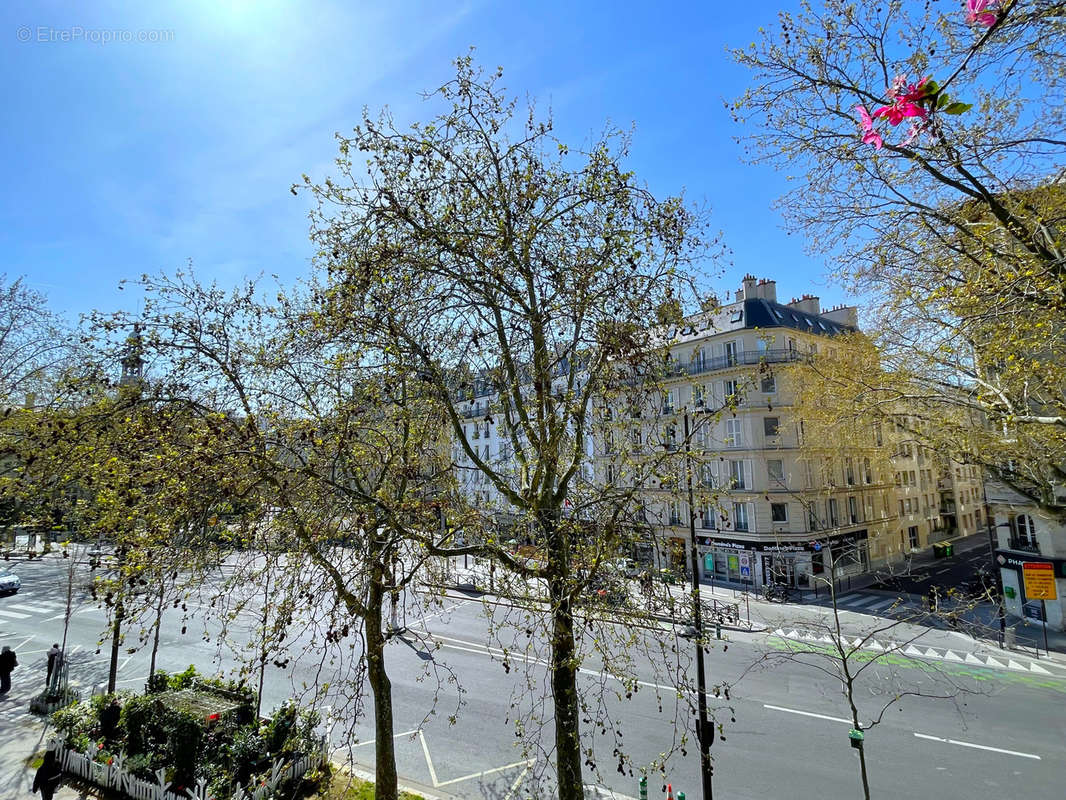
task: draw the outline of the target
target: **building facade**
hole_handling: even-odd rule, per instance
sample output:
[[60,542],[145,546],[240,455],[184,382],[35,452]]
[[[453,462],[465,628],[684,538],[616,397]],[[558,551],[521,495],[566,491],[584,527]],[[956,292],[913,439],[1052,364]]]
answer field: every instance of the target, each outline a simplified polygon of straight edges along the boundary
[[[668,332],[669,366],[651,401],[599,410],[607,424],[589,432],[587,459],[582,478],[606,486],[639,486],[640,506],[635,523],[644,531],[630,556],[650,568],[689,573],[690,530],[695,529],[701,579],[752,587],[777,582],[804,589],[821,586],[830,575],[840,578],[862,574],[905,558],[907,554],[981,524],[971,492],[981,483],[968,472],[951,473],[931,454],[873,427],[856,442],[812,441],[795,411],[788,373],[824,352],[835,352],[841,335],[857,330],[856,309],[842,306],[823,312],[816,296],[778,303],[775,282],[748,275],[732,301],[690,318]],[[466,438],[484,460],[503,472],[514,472],[509,443],[493,413],[494,399],[487,381],[475,380],[461,407]],[[459,487],[471,503],[490,512],[500,507],[497,492],[457,444],[454,451]],[[672,480],[643,469],[665,452],[676,454]]]
[[[1002,582],[1005,611],[1011,616],[1046,622],[1050,627],[1066,631],[1066,524],[1037,508],[1029,499],[998,482],[989,481],[985,489],[988,506],[988,524],[995,547],[995,561]],[[1028,596],[1024,577],[1026,564],[1036,564],[1053,575],[1055,598],[1042,600]],[[1066,497],[1061,497],[1062,503],[1066,507]]]

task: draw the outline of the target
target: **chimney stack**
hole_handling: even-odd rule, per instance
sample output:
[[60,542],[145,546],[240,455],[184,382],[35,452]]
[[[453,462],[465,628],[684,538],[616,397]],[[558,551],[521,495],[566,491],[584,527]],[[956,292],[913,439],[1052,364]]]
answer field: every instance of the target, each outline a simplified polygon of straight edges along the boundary
[[842,325],[858,328],[858,321],[857,306],[838,305],[821,315],[825,318]]
[[815,316],[820,315],[820,298],[805,293],[800,299],[793,298],[789,304],[788,302],[788,307]]

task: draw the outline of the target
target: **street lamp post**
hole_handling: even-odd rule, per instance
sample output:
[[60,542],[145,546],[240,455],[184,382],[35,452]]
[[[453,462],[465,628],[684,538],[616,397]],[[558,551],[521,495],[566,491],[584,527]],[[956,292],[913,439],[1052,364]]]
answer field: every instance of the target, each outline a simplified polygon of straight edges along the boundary
[[697,733],[700,755],[703,796],[703,800],[713,800],[712,780],[713,768],[710,756],[710,747],[713,740],[713,725],[708,721],[707,712],[703,633],[699,585],[699,564],[695,525],[695,515],[691,460],[689,416],[687,410],[684,414],[685,462],[689,515],[689,519],[693,623],[696,633],[694,638],[696,643],[698,728]]

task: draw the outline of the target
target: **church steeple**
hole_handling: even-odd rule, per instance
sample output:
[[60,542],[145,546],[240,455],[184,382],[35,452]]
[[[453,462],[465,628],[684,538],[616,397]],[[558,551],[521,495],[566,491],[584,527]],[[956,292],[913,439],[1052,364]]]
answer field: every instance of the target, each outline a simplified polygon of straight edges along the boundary
[[144,362],[143,357],[143,345],[141,335],[141,323],[134,323],[132,334],[126,340],[126,353],[122,359],[122,371],[119,385],[126,386],[139,386],[143,379]]

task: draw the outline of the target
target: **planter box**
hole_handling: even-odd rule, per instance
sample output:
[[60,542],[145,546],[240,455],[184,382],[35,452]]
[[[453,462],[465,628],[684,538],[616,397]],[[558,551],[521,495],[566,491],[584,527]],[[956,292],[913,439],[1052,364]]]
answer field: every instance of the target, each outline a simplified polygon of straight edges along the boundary
[[109,765],[96,761],[92,749],[81,754],[67,747],[63,739],[53,739],[49,744],[49,749],[56,749],[60,768],[66,773],[88,781],[102,788],[114,790],[134,800],[266,800],[280,784],[300,779],[309,771],[321,765],[325,758],[325,741],[323,737],[322,747],[312,754],[297,757],[291,762],[275,760],[264,783],[250,793],[241,788],[230,797],[217,797],[208,790],[208,780],[200,778],[195,786],[177,792],[171,791],[163,769],[157,771],[155,780],[144,780],[125,770],[123,755],[114,756]]

